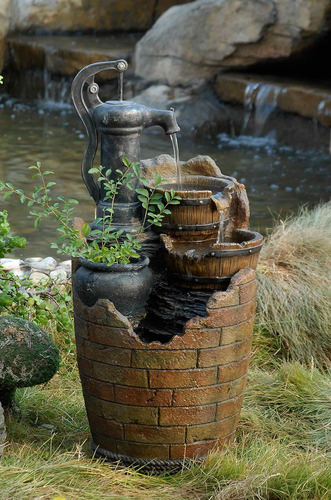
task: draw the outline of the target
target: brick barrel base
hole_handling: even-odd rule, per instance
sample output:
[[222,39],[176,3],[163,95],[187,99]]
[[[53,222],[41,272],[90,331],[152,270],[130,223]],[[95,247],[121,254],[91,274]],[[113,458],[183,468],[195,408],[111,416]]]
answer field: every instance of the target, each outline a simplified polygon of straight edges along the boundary
[[251,269],[243,269],[234,275],[227,290],[213,293],[207,304],[207,313],[205,317],[196,316],[186,323],[183,336],[174,336],[166,345],[159,342],[144,343],[135,333],[128,319],[119,313],[108,300],[101,299],[92,307],[85,306],[78,298],[74,296],[75,327],[78,363],[89,422],[94,444],[111,457],[118,456],[126,457],[128,461],[139,459],[144,460],[176,461],[188,458],[202,458],[210,451],[232,440],[237,426],[242,403],[250,357],[257,286],[255,272]]

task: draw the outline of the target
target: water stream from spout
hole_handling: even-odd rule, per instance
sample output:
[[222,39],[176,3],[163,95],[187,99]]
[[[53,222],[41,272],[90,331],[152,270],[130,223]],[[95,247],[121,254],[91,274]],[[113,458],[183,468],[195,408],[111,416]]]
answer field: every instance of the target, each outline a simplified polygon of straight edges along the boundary
[[176,172],[178,189],[182,191],[182,184],[181,171],[179,157],[179,150],[176,132],[170,135],[170,136],[173,148],[174,158],[176,168]]
[[219,227],[216,241],[216,245],[218,245],[224,242],[225,224],[225,212],[224,210],[220,210],[219,213]]

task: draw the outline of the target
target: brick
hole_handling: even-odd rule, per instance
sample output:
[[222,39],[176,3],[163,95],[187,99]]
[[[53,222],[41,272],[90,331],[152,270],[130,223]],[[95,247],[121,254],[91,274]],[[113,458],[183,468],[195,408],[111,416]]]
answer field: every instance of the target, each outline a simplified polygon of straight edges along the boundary
[[80,374],[81,377],[85,375],[93,377],[94,375],[94,365],[92,361],[87,359],[83,357],[78,354],[77,357],[77,361]]
[[188,389],[178,389],[174,391],[173,406],[199,406],[224,401],[240,395],[243,391],[246,383],[246,376],[231,382],[208,387],[200,387]]
[[217,383],[217,367],[188,370],[149,370],[149,383],[151,388],[172,388],[209,386]]
[[254,280],[250,282],[239,286],[239,290],[240,304],[242,304],[246,303],[255,298],[257,290],[257,282],[258,281]]
[[210,422],[215,420],[216,408],[215,403],[210,405],[198,406],[184,407],[180,407],[160,408],[160,413],[159,424],[162,426],[189,425]]
[[239,305],[239,291],[237,287],[233,288],[227,289],[229,290],[216,292],[212,295],[208,301],[207,305],[207,309],[217,309],[226,307],[231,306]]
[[131,386],[138,387],[148,387],[148,380],[147,371],[134,368],[124,367],[116,367],[93,361],[93,368],[94,378],[102,381],[111,382],[115,384]]
[[117,441],[117,447],[118,453],[126,456],[135,458],[152,459],[169,459],[170,449],[169,444],[153,444],[137,443],[122,441]]
[[206,347],[211,347],[219,345],[220,329],[199,329],[198,331],[195,329],[190,329],[184,326],[183,334],[182,336],[178,335],[174,336],[171,341],[165,344],[162,344],[158,342],[152,342],[146,346],[148,350],[167,350],[194,349]]
[[205,323],[205,319],[204,317],[196,316],[194,317],[193,317],[186,322],[185,327],[187,329],[204,329]]
[[198,367],[202,368],[206,367],[223,365],[238,361],[250,354],[251,348],[252,336],[249,339],[220,347],[201,350],[199,351],[198,360]]
[[234,326],[228,326],[222,328],[222,332],[220,338],[220,345],[225,345],[244,340],[251,337],[253,329],[254,321],[254,317],[253,317],[247,321],[238,324]]
[[232,277],[230,285],[234,286],[238,286],[249,282],[255,279],[256,277],[256,273],[253,269],[249,268],[244,268],[246,269],[242,269],[239,271]]
[[95,444],[108,451],[113,453],[117,453],[117,440],[115,440],[107,436],[104,436],[94,431],[90,433],[92,433],[92,437]]
[[123,366],[131,366],[131,349],[126,349],[110,346],[100,344],[86,340],[84,342],[84,356],[89,359],[102,362],[110,365]]
[[85,376],[81,378],[83,392],[88,394],[94,397],[110,401],[114,401],[114,388],[113,384],[98,380],[96,380],[90,377]]
[[242,305],[230,307],[218,310],[209,310],[209,316],[200,319],[203,327],[214,328],[235,325],[242,322],[246,321],[250,319],[254,316],[255,310],[255,300]]
[[235,415],[240,413],[242,405],[244,395],[243,394],[235,398],[231,399],[231,400],[220,403],[218,403],[217,408],[216,417],[216,421],[219,421],[231,416]]
[[241,361],[222,366],[219,366],[218,371],[218,383],[223,383],[232,381],[247,374],[250,360],[250,356],[249,355],[244,358]]
[[121,328],[111,328],[107,326],[101,325],[97,325],[92,323],[88,323],[87,326],[88,334],[88,338],[90,341],[105,345],[122,348],[136,348],[141,349],[144,345],[134,333],[132,335],[127,329]]
[[178,351],[176,350],[170,351],[164,351],[152,350],[150,351],[136,350],[132,352],[132,366],[139,368],[164,369],[187,369],[196,367],[197,359],[197,350]]
[[91,430],[92,429],[103,436],[107,436],[113,439],[124,439],[124,430],[123,425],[119,423],[112,420],[106,419],[104,417],[98,416],[88,411],[87,414]]
[[85,357],[85,339],[76,334],[75,336],[76,348],[77,353]]
[[141,406],[171,406],[173,391],[170,389],[154,389],[134,388],[122,386],[115,386],[115,401],[119,403],[126,404]]
[[197,441],[216,439],[215,437],[221,438],[225,437],[234,432],[236,423],[236,416],[232,416],[221,421],[204,424],[188,427],[187,432],[187,443],[193,443]]
[[97,324],[104,325],[111,327],[123,328],[125,329],[132,330],[132,327],[130,321],[116,309],[113,303],[107,299],[99,299],[93,307],[88,308],[88,312],[87,321]]
[[103,417],[103,415],[102,400],[89,395],[85,393],[84,392],[84,396],[85,404],[87,412],[90,412],[97,416]]
[[129,441],[145,443],[155,443],[159,444],[168,443],[170,444],[175,443],[185,443],[186,428],[182,426],[170,427],[165,427],[161,428],[158,426],[138,425],[134,424],[126,424],[124,427],[125,436],[125,440]]
[[88,339],[88,323],[84,320],[82,320],[79,316],[75,315],[74,316],[74,320],[75,334],[82,338]]
[[152,407],[144,407],[129,405],[120,404],[108,402],[102,400],[102,416],[108,419],[114,420],[120,423],[130,423],[152,425],[157,425],[158,421],[158,408]]
[[181,445],[170,445],[170,453],[171,459],[196,458],[200,458],[205,457],[208,453],[220,450],[224,445],[233,440],[234,435],[233,433],[221,439],[204,440],[204,441]]

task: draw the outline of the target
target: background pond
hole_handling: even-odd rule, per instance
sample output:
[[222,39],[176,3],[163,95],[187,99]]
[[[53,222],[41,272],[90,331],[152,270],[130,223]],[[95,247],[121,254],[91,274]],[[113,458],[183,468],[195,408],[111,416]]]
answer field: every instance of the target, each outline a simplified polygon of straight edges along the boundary
[[[212,139],[194,139],[179,135],[180,160],[186,160],[200,154],[207,154],[213,158],[224,174],[233,176],[246,185],[251,207],[251,228],[265,233],[278,213],[282,218],[288,211],[296,210],[303,204],[313,204],[330,199],[330,156],[314,151],[301,151],[277,145],[271,138],[257,138],[242,136],[234,139],[222,134]],[[81,202],[76,214],[91,222],[94,217],[94,204],[87,192],[80,175],[80,163],[85,144],[85,135],[80,120],[70,105],[63,106],[49,106],[38,103],[27,104],[2,96],[0,103],[0,125],[1,135],[0,158],[0,178],[28,191],[34,186],[28,167],[39,160],[45,169],[54,171],[57,184],[55,190],[58,195],[75,198]],[[53,253],[49,248],[49,243],[57,238],[51,225],[43,222],[37,232],[33,227],[33,222],[26,207],[13,197],[5,201],[0,200],[0,210],[6,208],[9,213],[10,222],[14,233],[27,238],[28,242],[26,250],[16,252],[16,256],[48,255]],[[171,140],[156,129],[142,134],[141,141],[141,158],[148,158],[165,153],[172,154]]]

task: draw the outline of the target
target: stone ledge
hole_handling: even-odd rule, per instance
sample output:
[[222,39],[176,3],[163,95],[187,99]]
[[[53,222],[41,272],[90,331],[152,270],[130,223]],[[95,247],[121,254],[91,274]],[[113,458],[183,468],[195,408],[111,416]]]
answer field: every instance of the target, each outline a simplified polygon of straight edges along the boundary
[[327,88],[317,87],[303,83],[299,83],[283,78],[269,77],[262,75],[231,73],[222,73],[217,79],[215,86],[215,91],[217,95],[223,102],[227,102],[244,104],[247,97],[247,92],[250,85],[251,92],[250,99],[255,107],[256,97],[259,90],[264,85],[274,85],[275,89],[279,89],[277,98],[276,107],[282,111],[299,115],[305,118],[315,119],[323,125],[329,127],[331,126],[331,92]]

